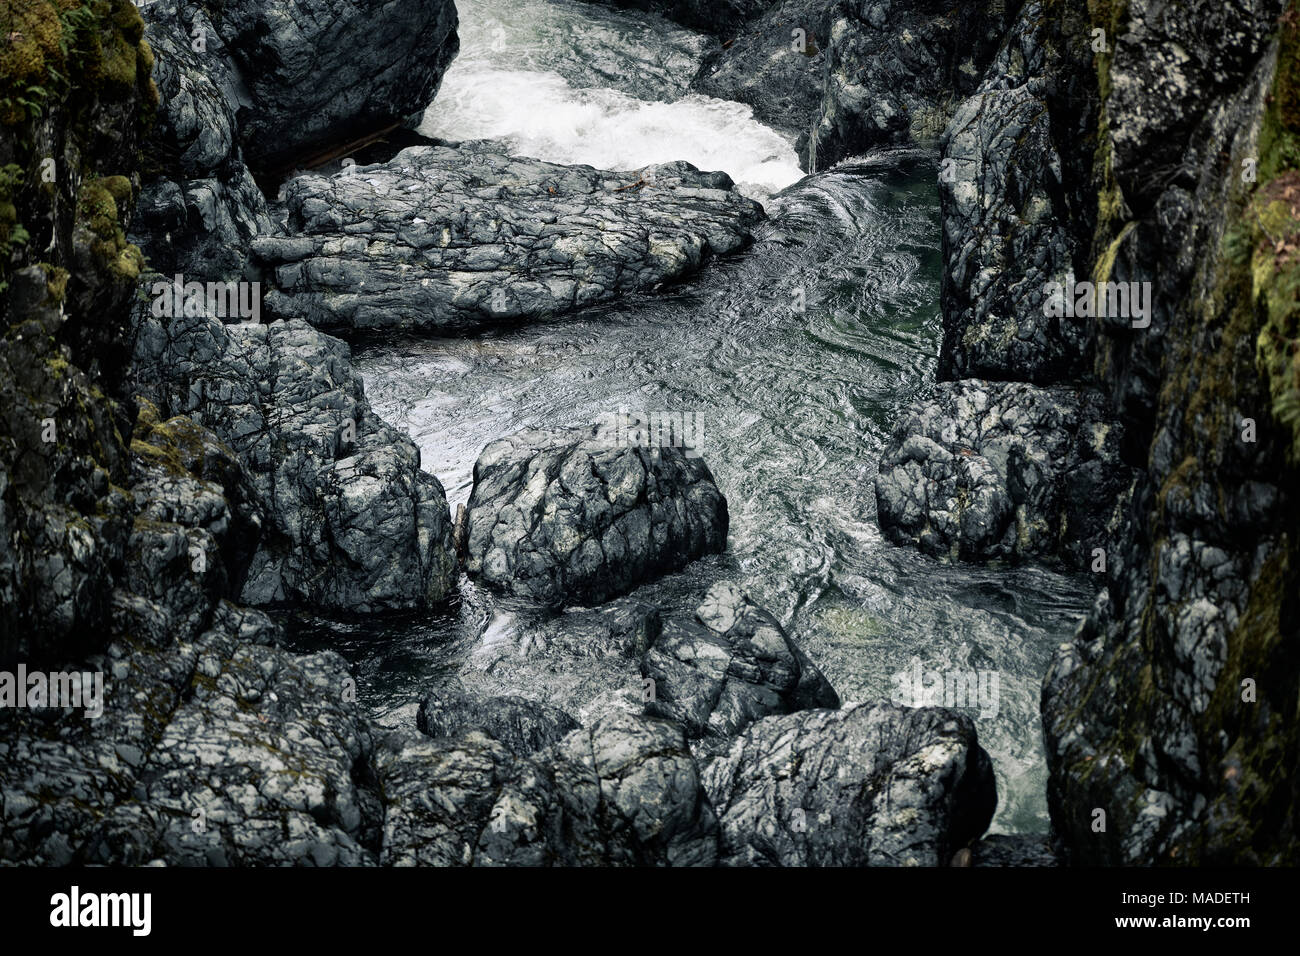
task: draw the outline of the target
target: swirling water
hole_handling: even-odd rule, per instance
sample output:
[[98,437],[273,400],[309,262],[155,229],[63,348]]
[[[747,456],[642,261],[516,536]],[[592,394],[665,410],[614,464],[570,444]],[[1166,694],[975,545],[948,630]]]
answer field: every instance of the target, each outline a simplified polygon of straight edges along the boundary
[[[1038,702],[1041,677],[1054,646],[1068,638],[1092,594],[1085,580],[1030,566],[1008,569],[944,565],[884,540],[876,521],[872,481],[882,448],[903,407],[932,387],[939,345],[939,225],[933,158],[907,151],[884,151],[803,179],[764,201],[768,216],[747,253],[713,264],[691,282],[582,313],[469,338],[402,338],[357,347],[357,364],[376,412],[411,435],[421,448],[424,468],[442,480],[453,508],[470,494],[472,464],[486,442],[523,427],[580,424],[617,411],[693,411],[703,416],[705,458],[730,504],[729,550],[641,588],[634,596],[686,614],[714,581],[736,581],[779,617],[848,703],[893,697],[896,675],[911,670],[996,674],[996,696],[970,712],[994,761],[1000,799],[994,832],[1043,832],[1047,825]],[[694,158],[703,129],[731,139],[698,166],[726,169],[737,179],[771,161],[771,132],[745,117],[746,139],[710,124],[722,104],[688,96],[680,82],[683,65],[699,61],[704,41],[654,18],[564,1],[460,0],[464,49],[425,121],[449,140],[497,135],[519,153],[633,169],[663,158]],[[383,723],[409,723],[421,693],[448,680],[487,682],[498,691],[548,699],[582,684],[622,678],[532,651],[545,644],[546,617],[485,592],[463,577],[458,597],[434,613],[374,622],[304,621],[296,632],[301,644],[333,646],[356,664],[362,698]],[[680,110],[681,122],[631,142],[621,105]],[[508,100],[492,85],[505,62],[517,73],[553,78],[532,91],[544,101]],[[575,132],[543,123],[589,93],[598,104],[588,126]],[[641,70],[634,89],[613,88],[617,64],[668,64]],[[784,176],[757,183],[759,195],[786,185]],[[490,122],[475,115],[475,101],[501,114]],[[608,154],[598,145],[606,135],[618,141]],[[534,115],[509,122],[511,110]]]

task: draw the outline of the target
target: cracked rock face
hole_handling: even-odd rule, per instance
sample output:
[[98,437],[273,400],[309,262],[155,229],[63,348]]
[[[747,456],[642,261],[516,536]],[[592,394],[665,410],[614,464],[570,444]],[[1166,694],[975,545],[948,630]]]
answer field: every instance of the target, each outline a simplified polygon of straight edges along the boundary
[[708,764],[702,777],[722,827],[719,864],[729,866],[947,866],[956,851],[982,835],[997,806],[991,759],[976,742],[974,724],[968,717],[938,708],[909,709],[883,704],[834,710],[813,710],[759,720],[734,742],[729,752]]
[[508,748],[510,752],[520,756],[532,753],[554,743],[579,726],[578,722],[559,708],[516,696],[476,698],[454,689],[444,689],[425,696],[420,704],[416,719],[418,730],[432,738],[454,737],[463,730],[474,730],[482,732]]
[[351,369],[349,347],[299,321],[231,326],[204,317],[158,318],[145,307],[138,310],[137,373],[141,390],[170,413],[191,415],[227,442],[247,466],[267,520],[262,539],[248,569],[240,597],[250,604],[300,602],[355,612],[424,607],[443,598],[454,584],[455,564],[450,515],[440,483],[419,468],[419,451],[410,439],[371,413],[360,379]]
[[[147,0],[141,8],[148,40],[155,55],[153,74],[160,96],[159,118],[145,147],[146,178],[132,223],[131,238],[143,248],[153,269],[204,279],[238,278],[248,262],[248,244],[254,236],[272,230],[274,223],[264,198],[243,160],[236,117],[240,108],[241,84],[227,47],[202,8],[185,7],[185,17],[175,0]],[[196,29],[206,38],[202,53],[192,48]]]
[[284,168],[314,151],[354,140],[421,113],[433,99],[444,73],[459,49],[456,8],[452,0],[414,0],[397,4],[385,0],[231,0],[213,9],[214,25],[236,65],[244,86],[240,117],[240,137],[245,155],[255,169]]
[[664,164],[626,174],[511,157],[486,142],[455,147],[408,147],[387,163],[347,168],[332,176],[304,175],[287,183],[288,234],[255,240],[253,248],[274,280],[266,305],[276,316],[303,316],[319,329],[347,331],[410,328],[441,332],[501,324],[567,312],[693,274],[710,256],[726,254],[748,245],[751,228],[763,217],[762,207],[734,191],[725,173],[701,173],[687,163]]
[[727,504],[704,461],[680,448],[619,445],[619,435],[605,425],[561,431],[526,430],[487,445],[474,466],[474,485],[468,504],[468,570],[490,586],[550,605],[601,603],[657,576],[678,569],[697,557],[725,550],[728,525]]
[[721,584],[710,590],[692,620],[670,619],[642,661],[642,675],[655,681],[655,699],[646,705],[646,713],[679,721],[691,738],[731,738],[760,717],[814,707],[839,707],[839,697],[813,663],[792,643],[773,615],[754,604],[734,585]]
[[932,0],[886,0],[826,3],[822,0],[787,0],[767,4],[760,14],[725,36],[733,42],[707,63],[695,85],[702,93],[752,104],[758,119],[798,135],[797,150],[806,169],[810,167],[809,139],[815,139],[816,170],[872,147],[889,144],[934,144],[942,132],[958,99],[972,92],[996,49],[1004,27],[1002,5],[992,2],[943,3]]
[[629,714],[611,714],[529,757],[516,757],[503,743],[473,730],[448,740],[395,739],[380,750],[377,767],[384,782],[385,817],[381,863],[395,865],[558,865],[709,866],[717,856],[717,825],[681,728],[673,723]]
[[968,380],[938,385],[934,396],[909,408],[883,454],[875,483],[880,527],[894,543],[915,545],[927,553],[956,560],[1058,558],[1078,568],[1092,560],[1094,548],[1107,549],[1135,472],[1121,460],[1122,428],[1111,417],[1099,395],[1086,389]]
[[[942,277],[944,336],[939,378],[1014,379],[1050,385],[1080,375],[1091,368],[1094,317],[1048,315],[1046,284],[1093,278],[1084,265],[1091,215],[1084,207],[1097,197],[1075,197],[1066,181],[1089,131],[1070,128],[1058,101],[1063,91],[1047,78],[1053,69],[1066,74],[1071,65],[1058,65],[1059,54],[1049,52],[1049,30],[1057,27],[1038,2],[1025,6],[976,93],[959,106],[943,137],[940,188],[945,268]],[[1083,40],[1058,38],[1055,47],[1089,49]],[[1077,112],[1085,114],[1090,91],[1082,91],[1075,100]]]

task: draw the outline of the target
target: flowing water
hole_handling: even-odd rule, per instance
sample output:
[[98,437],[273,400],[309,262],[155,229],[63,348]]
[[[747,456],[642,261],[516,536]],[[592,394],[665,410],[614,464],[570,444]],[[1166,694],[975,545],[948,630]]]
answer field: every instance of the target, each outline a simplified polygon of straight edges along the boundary
[[[1038,701],[1041,678],[1054,646],[1068,638],[1092,594],[1085,580],[1032,567],[999,569],[944,565],[883,539],[876,521],[872,481],[883,445],[903,407],[932,387],[940,339],[938,211],[933,157],[899,150],[862,157],[768,195],[799,177],[788,142],[755,122],[746,107],[686,94],[683,78],[708,48],[702,39],[650,16],[567,2],[460,0],[464,49],[425,120],[425,130],[449,139],[498,137],[522,154],[622,169],[677,157],[729,172],[764,198],[768,217],[748,252],[712,265],[690,283],[571,316],[469,338],[411,338],[358,347],[357,364],[376,412],[411,434],[454,508],[470,496],[472,464],[486,442],[523,427],[581,424],[615,412],[696,411],[704,424],[703,454],[730,505],[729,550],[639,589],[634,596],[675,613],[689,613],[710,583],[736,581],[779,618],[848,703],[893,697],[901,672],[983,673],[986,679],[972,715],[998,775],[999,806],[994,832],[1045,831],[1047,824]],[[360,695],[383,723],[410,723],[420,694],[452,679],[495,692],[568,702],[580,719],[606,705],[626,705],[638,678],[634,662],[586,659],[555,647],[555,635],[593,615],[579,608],[555,618],[490,594],[462,577],[459,596],[434,614],[356,623],[302,621],[298,641],[337,648],[358,667]]]

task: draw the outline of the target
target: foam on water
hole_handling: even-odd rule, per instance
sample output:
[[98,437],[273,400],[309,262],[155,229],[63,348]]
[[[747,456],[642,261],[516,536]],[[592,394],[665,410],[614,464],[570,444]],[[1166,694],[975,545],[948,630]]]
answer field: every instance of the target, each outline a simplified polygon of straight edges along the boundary
[[687,92],[687,82],[701,64],[708,45],[696,35],[664,24],[585,4],[469,0],[460,3],[462,51],[444,77],[438,96],[426,112],[419,131],[446,140],[492,139],[501,142],[518,155],[565,164],[585,164],[604,169],[638,171],[651,164],[684,160],[703,170],[727,172],[745,194],[761,200],[803,177],[793,145],[785,136],[757,121],[750,106]]
[[650,164],[686,160],[702,170],[725,170],[745,193],[760,199],[802,178],[793,147],[783,136],[755,121],[750,106],[692,94],[671,103],[649,102],[609,89],[576,89],[558,74],[479,68],[448,74],[435,104],[429,109],[419,130],[426,135],[451,140],[490,139],[503,142],[516,154],[564,164],[584,164],[611,170],[638,170]]

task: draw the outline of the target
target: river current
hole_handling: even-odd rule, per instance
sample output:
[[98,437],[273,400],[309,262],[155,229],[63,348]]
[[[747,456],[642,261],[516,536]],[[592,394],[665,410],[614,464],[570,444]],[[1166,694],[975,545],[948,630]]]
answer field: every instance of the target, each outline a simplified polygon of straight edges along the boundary
[[[872,481],[883,446],[902,409],[933,386],[939,346],[939,214],[933,155],[883,150],[804,178],[790,141],[755,120],[748,106],[691,94],[686,87],[712,42],[652,15],[567,0],[459,0],[462,47],[422,125],[424,134],[450,140],[497,139],[519,155],[635,172],[650,163],[680,159],[727,173],[768,212],[749,251],[712,264],[687,283],[584,312],[468,338],[404,338],[357,345],[356,360],[375,412],[413,436],[425,467],[442,481],[453,510],[470,496],[472,465],[485,443],[523,427],[582,424],[620,412],[691,412],[704,424],[702,452],[730,506],[729,550],[639,589],[634,596],[675,613],[689,613],[710,583],[734,580],[776,615],[848,703],[894,697],[899,673],[984,676],[978,707],[969,711],[995,766],[1000,801],[993,832],[1045,832],[1045,764],[1038,711],[1040,681],[1054,647],[1069,638],[1093,593],[1087,580],[1031,566],[1000,568],[946,565],[885,541],[877,525]],[[538,649],[557,621],[486,592],[463,577],[458,597],[433,613],[357,623],[304,618],[294,632],[300,647],[334,647],[357,667],[360,696],[382,723],[408,724],[422,693],[452,679],[540,700],[627,675],[596,661],[573,666]]]

